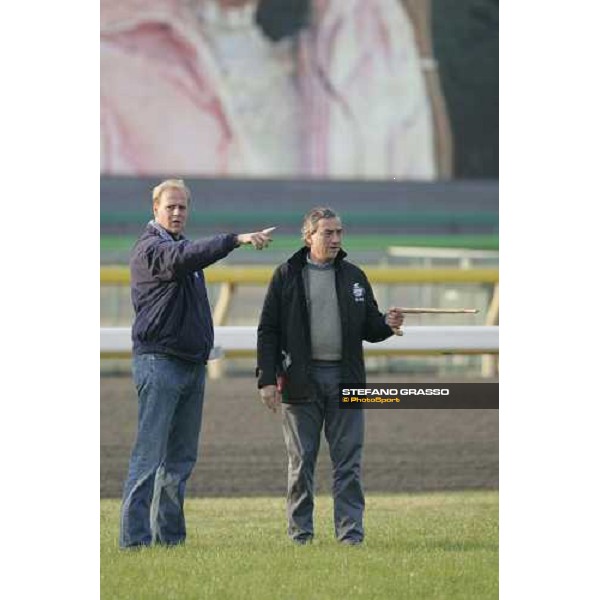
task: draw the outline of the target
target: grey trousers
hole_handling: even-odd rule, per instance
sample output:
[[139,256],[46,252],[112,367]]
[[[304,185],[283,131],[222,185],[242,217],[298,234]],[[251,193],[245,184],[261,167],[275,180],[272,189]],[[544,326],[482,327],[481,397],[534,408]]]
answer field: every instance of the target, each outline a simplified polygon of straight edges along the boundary
[[294,541],[303,542],[313,538],[314,474],[323,426],[330,453],[333,471],[334,526],[337,539],[343,542],[361,542],[364,536],[363,524],[364,498],[360,479],[361,471],[361,460],[364,437],[364,410],[340,410],[338,404],[338,386],[341,381],[341,372],[339,363],[315,361],[312,365],[312,377],[316,393],[311,402],[292,404],[282,403],[284,437],[288,456],[288,483],[287,502],[288,534]]

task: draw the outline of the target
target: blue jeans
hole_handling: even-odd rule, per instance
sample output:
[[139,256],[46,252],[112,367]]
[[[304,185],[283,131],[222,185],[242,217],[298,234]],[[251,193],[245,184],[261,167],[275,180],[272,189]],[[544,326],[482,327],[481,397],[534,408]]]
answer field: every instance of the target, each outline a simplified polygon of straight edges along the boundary
[[339,385],[341,381],[341,369],[339,364],[313,360],[311,367],[311,376],[315,391],[314,397],[309,402],[293,404],[282,403],[283,429],[288,458],[288,483],[287,502],[288,534],[294,541],[303,542],[312,539],[314,534],[313,519],[314,497],[314,473],[323,429],[329,445],[329,452],[333,470],[334,525],[336,537],[340,542],[357,543],[364,539],[363,518],[365,501],[361,483],[361,465],[364,436],[364,410],[341,410],[338,405]]
[[133,357],[133,377],[138,395],[138,432],[131,456],[128,476],[125,483],[121,513],[120,546],[125,548],[156,543],[170,545],[182,543],[186,535],[183,507],[186,482],[190,475],[197,459],[202,414],[205,379],[205,365],[188,362],[166,354],[141,354]]

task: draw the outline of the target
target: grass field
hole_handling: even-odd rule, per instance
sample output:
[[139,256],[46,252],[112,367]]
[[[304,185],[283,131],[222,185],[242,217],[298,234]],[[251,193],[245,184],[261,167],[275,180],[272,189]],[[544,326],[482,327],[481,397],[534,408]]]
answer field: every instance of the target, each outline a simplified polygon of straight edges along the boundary
[[119,501],[101,500],[101,595],[103,599],[212,599],[359,599],[489,599],[498,597],[498,491],[471,491],[405,495],[368,495],[365,521],[366,539],[362,547],[340,546],[333,538],[331,517],[332,503],[329,497],[317,497],[315,516],[316,541],[310,546],[296,547],[285,536],[285,507],[283,498],[232,498],[190,499],[186,501],[188,540],[185,546],[173,548],[149,548],[138,551],[119,551],[117,543],[119,514]]

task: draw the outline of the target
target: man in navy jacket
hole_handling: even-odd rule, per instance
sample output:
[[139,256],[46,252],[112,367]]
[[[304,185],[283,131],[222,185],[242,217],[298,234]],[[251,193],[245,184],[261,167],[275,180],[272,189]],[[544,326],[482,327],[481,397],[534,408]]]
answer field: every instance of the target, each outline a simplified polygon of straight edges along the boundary
[[131,260],[131,291],[135,317],[132,329],[133,349],[133,376],[139,399],[138,430],[130,461],[128,477],[125,483],[121,513],[120,546],[126,548],[153,544],[173,545],[183,543],[186,535],[183,509],[185,486],[196,461],[202,416],[206,364],[214,341],[214,332],[203,272],[204,268],[223,258],[240,245],[251,244],[259,250],[268,246],[270,230],[244,234],[222,234],[203,240],[192,241],[183,237],[190,201],[190,191],[182,180],[169,179],[153,189],[154,220],[150,221],[133,248]]

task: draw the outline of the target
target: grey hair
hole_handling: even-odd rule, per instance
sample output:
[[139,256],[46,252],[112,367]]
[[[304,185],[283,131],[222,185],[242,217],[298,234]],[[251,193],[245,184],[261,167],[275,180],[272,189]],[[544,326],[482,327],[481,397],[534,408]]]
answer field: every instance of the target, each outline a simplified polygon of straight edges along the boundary
[[161,195],[165,190],[170,189],[179,189],[183,191],[186,195],[188,203],[189,204],[191,200],[191,193],[189,189],[185,183],[182,179],[168,179],[153,188],[152,195],[153,204],[156,204],[160,199]]
[[303,241],[306,243],[308,237],[316,231],[318,226],[318,222],[322,219],[339,218],[335,211],[327,207],[314,207],[305,215],[301,232]]

